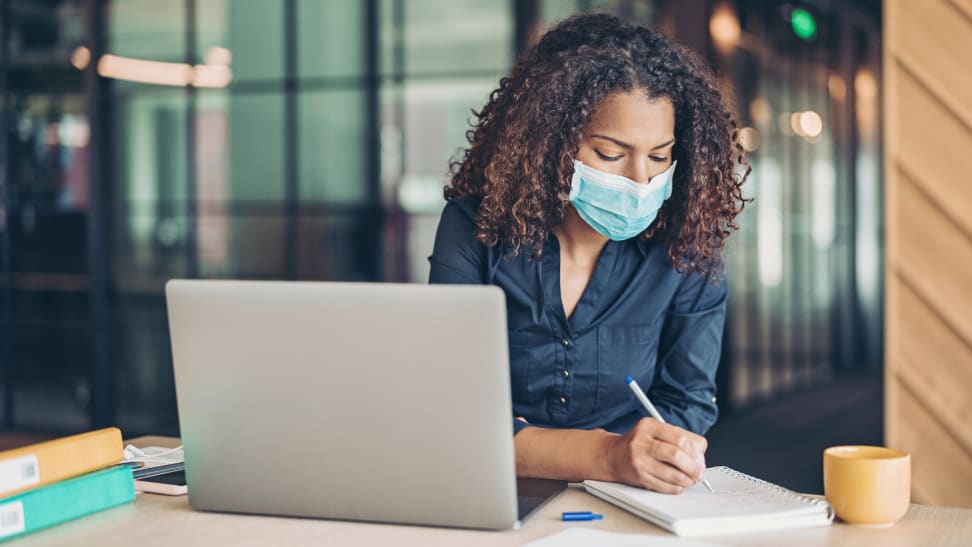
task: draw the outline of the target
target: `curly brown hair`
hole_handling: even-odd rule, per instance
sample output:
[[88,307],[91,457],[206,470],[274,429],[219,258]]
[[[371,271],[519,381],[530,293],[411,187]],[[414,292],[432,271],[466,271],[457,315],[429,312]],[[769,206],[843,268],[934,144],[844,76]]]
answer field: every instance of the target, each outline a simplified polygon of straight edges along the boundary
[[[476,221],[476,237],[487,246],[508,245],[512,256],[527,248],[537,260],[551,231],[562,222],[567,204],[561,197],[569,194],[573,163],[587,125],[598,104],[613,93],[643,90],[651,100],[668,97],[675,109],[675,145],[672,158],[678,161],[671,198],[666,201],[654,223],[639,236],[666,242],[670,261],[680,272],[687,269],[710,274],[721,266],[721,250],[745,202],[740,189],[750,170],[738,138],[738,126],[709,68],[694,52],[651,29],[627,25],[610,15],[594,14],[571,17],[547,32],[520,60],[494,90],[467,135],[470,144],[459,161],[450,162],[452,181],[445,189],[446,200],[474,196],[482,198]],[[736,173],[737,164],[745,169]]]

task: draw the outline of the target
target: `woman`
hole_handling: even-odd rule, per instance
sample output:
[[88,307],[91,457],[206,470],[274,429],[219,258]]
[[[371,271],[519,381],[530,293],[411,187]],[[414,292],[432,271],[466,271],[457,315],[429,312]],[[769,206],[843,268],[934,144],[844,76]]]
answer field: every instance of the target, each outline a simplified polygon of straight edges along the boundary
[[[734,169],[746,165],[736,134],[736,124],[709,72],[697,56],[653,30],[629,26],[607,15],[584,15],[567,20],[544,35],[494,91],[468,136],[471,142],[461,162],[455,162],[431,259],[431,283],[494,284],[504,289],[507,301],[517,471],[520,476],[617,481],[674,494],[702,479],[706,440],[701,436],[717,419],[714,378],[720,354],[727,290],[720,252],[743,205],[741,185],[749,169],[739,177]],[[629,375],[644,387],[667,424],[647,417],[624,380]]]

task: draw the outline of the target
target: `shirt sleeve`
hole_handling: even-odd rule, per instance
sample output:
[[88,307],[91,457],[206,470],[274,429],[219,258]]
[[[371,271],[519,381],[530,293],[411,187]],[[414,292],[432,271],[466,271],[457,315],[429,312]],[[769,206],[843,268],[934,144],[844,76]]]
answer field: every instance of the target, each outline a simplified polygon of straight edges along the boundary
[[[475,212],[468,203],[454,201],[450,201],[443,210],[437,231],[432,255],[429,257],[430,267],[429,284],[485,284],[485,273],[487,266],[487,251],[485,246],[475,238]],[[512,426],[514,436],[531,425],[513,417]]]
[[723,274],[714,283],[704,274],[690,272],[682,282],[673,299],[664,321],[659,349],[659,364],[648,395],[667,422],[702,435],[716,422],[718,411],[715,402],[715,374],[720,361],[723,330],[726,315],[727,283]]
[[475,213],[469,204],[456,201],[449,201],[443,210],[437,230],[433,251],[429,258],[430,266],[429,284],[482,284],[486,281],[483,273],[486,267],[486,247],[475,238]]

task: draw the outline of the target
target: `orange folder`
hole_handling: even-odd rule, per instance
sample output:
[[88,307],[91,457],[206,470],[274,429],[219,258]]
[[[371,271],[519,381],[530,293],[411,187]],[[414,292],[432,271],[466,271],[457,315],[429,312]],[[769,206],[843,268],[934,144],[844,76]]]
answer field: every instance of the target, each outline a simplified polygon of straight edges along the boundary
[[12,495],[120,463],[124,456],[121,432],[116,426],[97,430],[0,452],[0,499]]

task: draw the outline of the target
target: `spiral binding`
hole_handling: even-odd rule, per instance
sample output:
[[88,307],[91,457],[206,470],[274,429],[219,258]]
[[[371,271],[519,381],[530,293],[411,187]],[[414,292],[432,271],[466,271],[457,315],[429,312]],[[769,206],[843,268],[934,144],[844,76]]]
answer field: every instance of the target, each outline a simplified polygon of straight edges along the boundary
[[795,498],[810,505],[818,507],[827,507],[829,517],[832,521],[834,514],[833,509],[826,500],[811,498],[788,489],[781,486],[747,474],[725,466],[718,467],[726,475],[734,476],[757,484],[762,488],[767,488],[789,498]]

